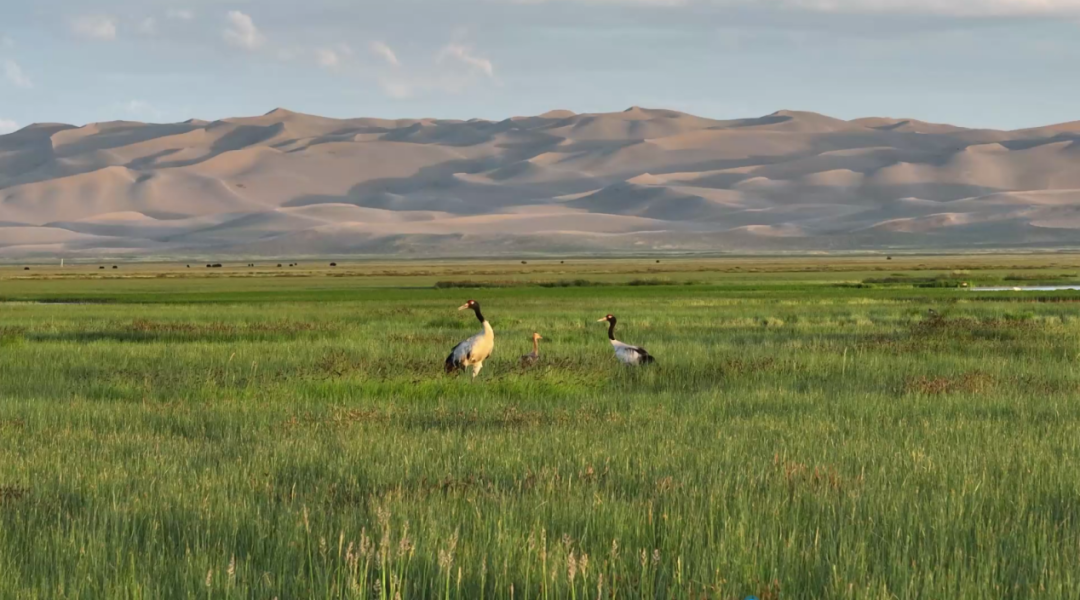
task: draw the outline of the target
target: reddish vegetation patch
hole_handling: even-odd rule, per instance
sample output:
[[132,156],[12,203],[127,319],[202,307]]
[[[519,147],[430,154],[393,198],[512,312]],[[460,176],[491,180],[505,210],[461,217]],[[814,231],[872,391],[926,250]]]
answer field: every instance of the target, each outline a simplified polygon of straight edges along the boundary
[[19,417],[15,419],[8,419],[0,420],[0,431],[21,430],[25,428],[25,421]]
[[29,494],[29,488],[11,485],[0,485],[0,505],[5,503],[19,501]]
[[722,365],[721,369],[725,374],[740,375],[738,374],[757,373],[775,370],[777,366],[777,361],[771,357],[749,359],[735,358],[726,360]]
[[792,495],[799,489],[809,489],[813,491],[828,490],[840,492],[861,486],[864,479],[862,475],[853,478],[843,476],[832,466],[815,466],[811,469],[808,465],[782,458],[779,454],[775,454],[773,463],[778,473],[782,475]]
[[909,380],[905,387],[907,392],[928,395],[935,395],[955,393],[981,394],[992,390],[996,383],[994,378],[988,374],[976,371],[963,374],[958,377],[950,377],[940,376],[934,377],[920,376]]
[[303,332],[317,331],[324,329],[315,323],[278,321],[249,323],[240,325],[221,322],[197,323],[173,322],[161,322],[144,319],[135,319],[128,328],[131,332],[146,333],[189,334],[220,334],[263,333],[293,334]]
[[758,582],[755,587],[759,590],[756,596],[759,600],[779,600],[782,598],[780,581],[775,579],[769,582]]

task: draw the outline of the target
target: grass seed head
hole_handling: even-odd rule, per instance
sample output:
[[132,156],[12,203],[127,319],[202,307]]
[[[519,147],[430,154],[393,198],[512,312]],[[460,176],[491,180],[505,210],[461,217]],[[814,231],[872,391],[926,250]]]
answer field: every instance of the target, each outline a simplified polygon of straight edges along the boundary
[[383,529],[383,531],[379,546],[379,550],[376,556],[377,564],[382,565],[390,558],[390,552],[391,544],[389,527]]
[[361,557],[366,557],[370,554],[372,546],[372,542],[370,536],[367,535],[366,528],[361,530],[361,535],[359,551]]
[[355,570],[358,560],[358,556],[354,552],[354,542],[350,541],[346,549],[345,556],[345,561],[351,570]]
[[447,548],[439,550],[438,561],[441,568],[448,571],[452,566],[454,562],[454,555],[458,540],[458,533],[456,530],[448,542]]
[[407,556],[411,556],[414,549],[413,543],[409,536],[409,523],[406,521],[403,528],[402,536],[399,541],[398,548],[398,557],[403,558]]

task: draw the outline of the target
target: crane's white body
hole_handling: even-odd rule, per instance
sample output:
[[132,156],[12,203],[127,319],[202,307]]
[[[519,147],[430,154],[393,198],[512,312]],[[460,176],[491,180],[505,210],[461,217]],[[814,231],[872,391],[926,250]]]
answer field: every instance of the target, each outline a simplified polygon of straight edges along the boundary
[[483,366],[483,362],[492,355],[494,347],[494,331],[488,322],[484,321],[482,331],[457,345],[452,351],[451,356],[454,365],[460,368],[472,367],[473,377],[477,377]]
[[647,361],[648,353],[641,348],[629,345],[617,340],[610,340],[616,356],[618,360],[624,364],[635,366],[640,365]]
[[471,337],[454,347],[445,362],[445,373],[453,373],[459,370],[471,367],[473,372],[473,378],[477,377],[483,366],[483,362],[492,355],[494,347],[494,332],[487,320],[483,317],[479,303],[472,299],[458,309],[460,310],[472,309],[483,328],[480,333]]

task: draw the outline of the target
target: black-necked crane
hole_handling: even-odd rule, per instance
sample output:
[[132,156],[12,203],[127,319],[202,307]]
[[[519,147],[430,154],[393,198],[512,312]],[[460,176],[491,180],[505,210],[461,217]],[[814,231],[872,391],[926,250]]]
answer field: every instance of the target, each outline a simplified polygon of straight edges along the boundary
[[608,336],[616,356],[621,363],[628,365],[641,365],[654,363],[655,359],[642,347],[628,345],[616,339],[614,334],[617,320],[614,315],[609,314],[605,317],[597,321],[609,323]]
[[544,338],[538,333],[534,333],[532,337],[534,348],[532,352],[521,357],[520,362],[521,366],[531,366],[539,362],[540,356],[538,341]]
[[494,332],[491,326],[481,313],[480,304],[474,300],[470,300],[458,310],[472,309],[483,327],[482,331],[455,346],[445,361],[445,369],[447,373],[452,373],[460,369],[472,368],[474,378],[478,375],[482,368],[484,361],[491,356],[494,346]]

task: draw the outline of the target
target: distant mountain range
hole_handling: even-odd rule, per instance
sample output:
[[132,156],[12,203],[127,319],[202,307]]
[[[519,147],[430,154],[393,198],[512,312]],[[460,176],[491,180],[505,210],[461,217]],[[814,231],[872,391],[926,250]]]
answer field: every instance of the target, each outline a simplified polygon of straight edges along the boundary
[[813,113],[782,111],[756,119],[713,120],[673,111],[633,108],[620,113],[579,114],[563,111],[497,121],[331,119],[278,109],[259,117],[163,124],[116,122],[87,125],[37,124],[0,137],[0,260],[52,257],[115,257],[377,255],[503,255],[541,253],[760,252],[1064,247],[1080,243],[1080,122],[1015,131],[971,129],[904,119],[873,118],[845,121]]

